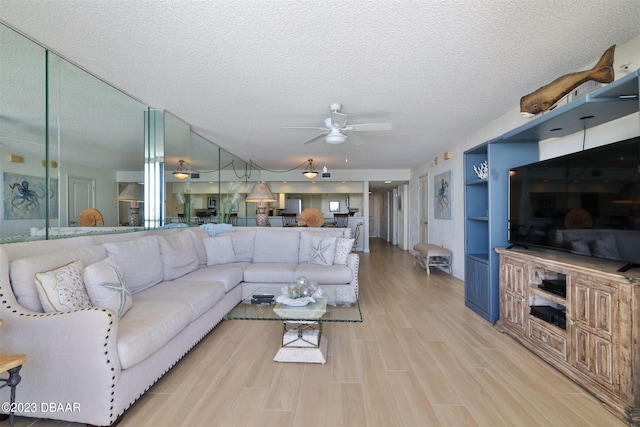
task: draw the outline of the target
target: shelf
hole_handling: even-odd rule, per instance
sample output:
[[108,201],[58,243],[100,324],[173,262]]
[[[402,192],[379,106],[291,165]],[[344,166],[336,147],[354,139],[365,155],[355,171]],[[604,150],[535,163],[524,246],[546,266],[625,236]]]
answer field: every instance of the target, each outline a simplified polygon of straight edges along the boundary
[[467,220],[482,221],[487,221],[489,220],[488,216],[469,216],[468,215]]
[[468,254],[466,255],[467,257],[476,261],[484,263],[488,263],[489,259],[489,254],[487,253],[480,253],[476,254]]
[[567,331],[559,326],[536,317],[532,315],[529,315],[529,321],[541,325],[546,328],[550,330],[556,334],[560,337],[566,337]]
[[465,185],[476,185],[487,184],[488,180],[487,178],[483,178],[485,179],[481,179],[471,180],[466,182]]
[[555,294],[539,288],[533,285],[530,285],[529,292],[537,295],[543,298],[555,303],[566,307],[567,302],[565,301],[567,299]]
[[588,129],[634,113],[638,112],[640,103],[638,98],[639,92],[638,76],[640,75],[640,69],[632,73],[569,103],[559,106],[552,110],[540,115],[519,127],[491,141],[503,143],[510,142],[536,142],[550,138],[561,137]]

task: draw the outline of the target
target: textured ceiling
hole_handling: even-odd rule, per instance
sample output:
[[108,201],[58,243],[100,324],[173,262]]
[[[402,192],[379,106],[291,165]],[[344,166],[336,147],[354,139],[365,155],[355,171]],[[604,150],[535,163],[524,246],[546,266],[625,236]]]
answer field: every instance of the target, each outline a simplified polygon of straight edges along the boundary
[[[413,1],[177,1],[0,0],[0,20],[151,106],[166,109],[191,124],[195,131],[233,153],[269,169],[289,169],[311,157],[333,169],[345,169],[345,157],[353,169],[410,168],[435,157],[488,122],[518,107],[519,98],[563,74],[584,69],[585,65],[596,61],[609,45],[624,43],[640,33],[640,8],[638,0],[558,0],[512,1],[503,0]],[[322,126],[331,102],[340,102],[351,123],[392,122],[394,131],[358,133],[367,141],[364,145],[327,145],[321,140],[305,146],[301,143],[318,133],[312,130],[282,130],[282,126]]]

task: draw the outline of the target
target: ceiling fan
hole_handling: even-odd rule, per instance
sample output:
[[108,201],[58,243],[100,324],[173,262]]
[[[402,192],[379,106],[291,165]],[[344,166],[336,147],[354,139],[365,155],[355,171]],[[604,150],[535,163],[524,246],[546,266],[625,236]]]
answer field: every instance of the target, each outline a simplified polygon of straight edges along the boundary
[[355,145],[361,145],[365,141],[353,132],[366,131],[385,131],[392,130],[392,123],[386,123],[351,124],[347,124],[347,115],[340,112],[342,105],[338,103],[332,103],[330,106],[330,117],[324,120],[324,127],[283,127],[283,129],[318,129],[324,131],[303,143],[308,144],[324,138],[326,143],[335,145],[344,143],[349,138],[350,142]]

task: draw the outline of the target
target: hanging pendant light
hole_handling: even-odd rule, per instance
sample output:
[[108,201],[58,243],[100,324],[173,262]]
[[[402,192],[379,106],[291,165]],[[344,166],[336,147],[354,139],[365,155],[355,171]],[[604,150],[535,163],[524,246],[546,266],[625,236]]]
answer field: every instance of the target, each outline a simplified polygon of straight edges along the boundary
[[318,173],[313,167],[313,159],[308,159],[308,163],[305,170],[302,173],[305,177],[311,179],[315,178],[318,174]]
[[185,161],[183,160],[179,160],[179,164],[177,169],[173,172],[173,176],[179,179],[185,179],[189,177],[190,175],[185,169],[185,165],[184,167]]

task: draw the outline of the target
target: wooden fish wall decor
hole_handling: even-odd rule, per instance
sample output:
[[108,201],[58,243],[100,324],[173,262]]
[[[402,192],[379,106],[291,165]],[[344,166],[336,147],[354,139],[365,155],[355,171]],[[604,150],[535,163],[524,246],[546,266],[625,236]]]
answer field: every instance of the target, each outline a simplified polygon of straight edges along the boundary
[[557,102],[574,89],[586,82],[592,80],[602,83],[610,83],[614,81],[614,71],[613,67],[614,55],[616,45],[613,45],[606,51],[598,62],[592,69],[588,70],[564,75],[556,79],[552,82],[521,98],[520,103],[521,115],[528,118],[554,107]]

